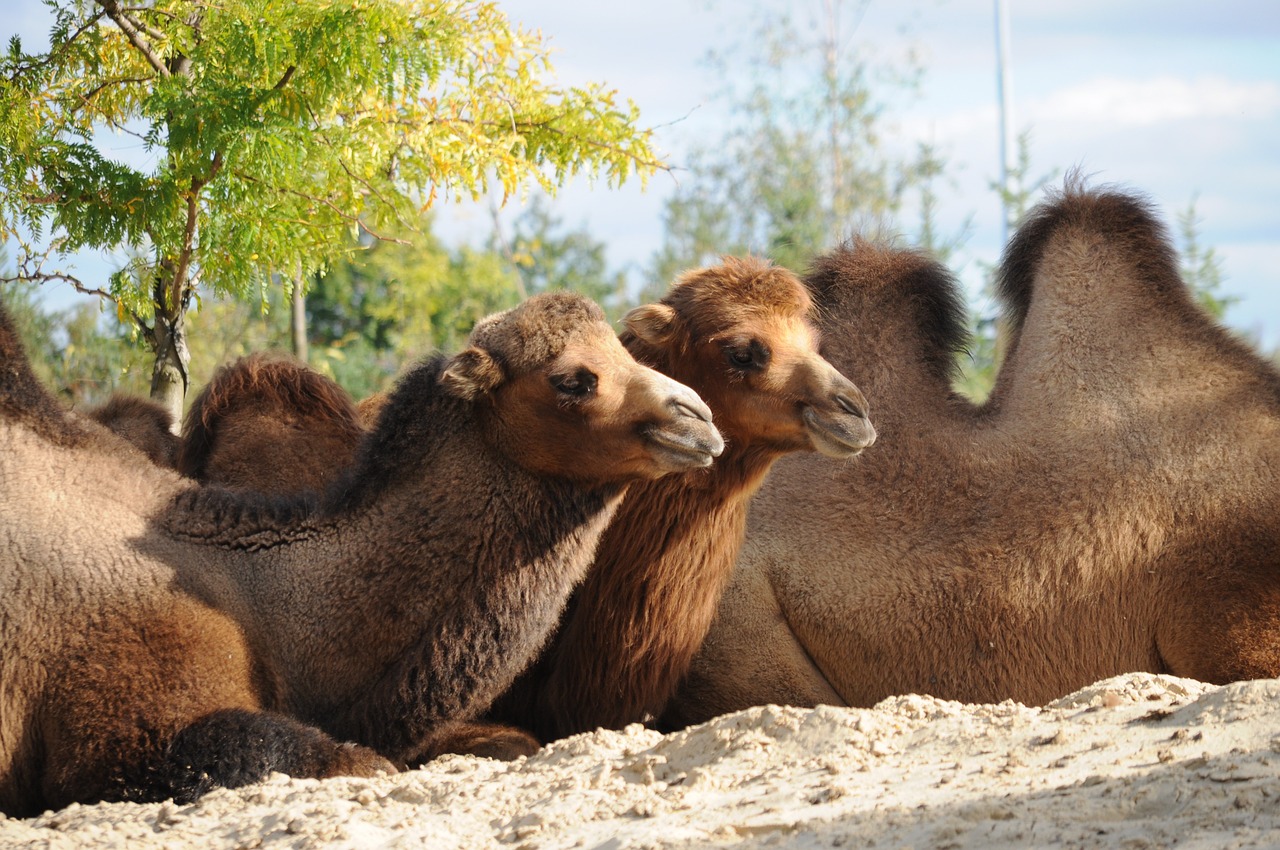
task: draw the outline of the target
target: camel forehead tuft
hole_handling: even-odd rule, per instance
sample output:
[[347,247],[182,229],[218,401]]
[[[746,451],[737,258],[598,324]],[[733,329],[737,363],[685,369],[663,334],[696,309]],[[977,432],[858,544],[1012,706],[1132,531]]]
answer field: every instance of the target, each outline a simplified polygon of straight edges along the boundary
[[763,258],[727,256],[717,265],[685,272],[673,284],[663,302],[674,308],[681,317],[699,333],[710,332],[714,329],[753,320],[783,320],[808,316],[813,306],[810,294],[794,273]]
[[483,349],[508,366],[521,371],[538,367],[555,359],[571,344],[589,340],[616,339],[601,308],[588,298],[567,291],[534,295],[516,307],[481,320],[472,331],[469,344]]

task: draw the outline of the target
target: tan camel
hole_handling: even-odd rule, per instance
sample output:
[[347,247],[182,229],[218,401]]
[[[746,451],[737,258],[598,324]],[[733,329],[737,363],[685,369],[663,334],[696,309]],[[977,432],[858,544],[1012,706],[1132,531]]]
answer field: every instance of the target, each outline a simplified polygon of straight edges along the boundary
[[378,418],[388,399],[388,392],[376,392],[360,400],[356,405],[359,418],[364,428],[371,428],[375,426]]
[[811,322],[811,298],[793,273],[758,259],[726,258],[721,265],[685,273],[661,302],[637,308],[624,318],[623,342],[637,359],[694,388],[710,407],[728,448],[712,467],[634,485],[601,540],[594,563],[582,587],[574,595],[556,637],[535,666],[497,706],[493,716],[530,729],[544,741],[601,726],[615,728],[644,719],[665,705],[706,632],[742,541],[748,503],[776,459],[788,453],[813,450],[832,458],[852,458],[875,439],[862,392],[818,354],[819,337]]
[[193,483],[175,473],[120,457],[117,438],[62,410],[33,378],[6,320],[0,321],[0,483],[12,497],[0,501],[0,810],[13,816],[98,799],[192,799],[212,787],[246,784],[275,771],[314,777],[391,770],[459,734],[481,748],[490,729],[468,727],[513,680],[545,640],[629,482],[708,465],[724,446],[706,407],[690,389],[633,361],[590,301],[562,294],[541,296],[478,324],[460,355],[426,361],[403,376],[352,468],[320,500],[277,500]]
[[1034,212],[1006,250],[999,283],[1014,341],[989,404],[977,409],[950,393],[952,355],[965,342],[957,285],[943,269],[919,255],[858,243],[821,259],[811,273],[828,358],[876,398],[880,444],[859,463],[837,469],[800,456],[781,461],[751,507],[748,537],[710,633],[666,718],[674,726],[761,703],[870,705],[891,694],[915,692],[970,702],[1018,701],[1038,705],[1103,677],[1133,671],[1168,673],[1215,682],[1280,675],[1280,374],[1198,309],[1181,281],[1169,237],[1145,201],[1120,192],[1087,190],[1070,180],[1064,193]]
[[165,468],[176,468],[179,440],[174,431],[174,421],[172,415],[165,406],[150,400],[124,394],[114,394],[104,403],[84,412],[87,416],[110,430],[140,450],[154,463]]
[[276,496],[306,491],[323,491],[339,473],[351,465],[366,426],[353,400],[336,382],[291,358],[253,354],[221,367],[195,399],[184,418],[177,470],[203,483],[214,483]]

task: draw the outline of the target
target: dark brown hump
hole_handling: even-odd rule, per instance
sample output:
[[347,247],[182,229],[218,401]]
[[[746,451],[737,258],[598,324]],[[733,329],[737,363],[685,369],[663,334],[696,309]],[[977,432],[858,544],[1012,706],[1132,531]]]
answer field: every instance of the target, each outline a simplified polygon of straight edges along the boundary
[[[824,340],[837,336],[851,336],[864,345],[866,358],[904,357],[921,362],[931,378],[949,387],[957,369],[956,354],[966,349],[969,337],[966,306],[958,283],[946,268],[923,252],[897,249],[856,238],[814,261],[804,279],[812,294]],[[913,351],[902,351],[903,346],[911,346]],[[834,363],[843,370],[847,364]]]
[[177,461],[178,472],[197,479],[203,475],[220,424],[248,406],[260,410],[276,410],[301,418],[310,418],[330,423],[348,433],[353,444],[358,441],[363,432],[355,405],[349,395],[333,381],[301,363],[285,357],[260,354],[251,354],[220,368],[193,402],[184,419]]
[[1150,201],[1138,195],[1113,188],[1087,189],[1080,174],[1074,172],[1067,177],[1061,192],[1050,192],[1046,200],[1031,211],[1005,249],[997,278],[997,290],[1010,331],[1015,334],[1019,331],[1030,307],[1035,281],[1047,248],[1057,234],[1067,229],[1104,235],[1108,243],[1120,249],[1131,265],[1133,279],[1143,281],[1153,295],[1184,314],[1196,310],[1178,270],[1177,255],[1166,229],[1157,216]]
[[114,394],[103,404],[87,411],[87,415],[127,441],[143,452],[157,465],[170,469],[175,468],[179,437],[173,432],[173,418],[167,408],[152,400],[124,394]]

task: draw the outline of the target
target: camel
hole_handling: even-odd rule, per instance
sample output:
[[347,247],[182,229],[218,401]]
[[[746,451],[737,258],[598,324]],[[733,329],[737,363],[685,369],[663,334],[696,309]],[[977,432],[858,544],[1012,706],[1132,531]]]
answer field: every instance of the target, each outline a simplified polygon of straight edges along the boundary
[[460,354],[430,358],[404,374],[351,468],[319,497],[279,499],[192,482],[174,472],[120,457],[117,438],[62,409],[34,379],[6,318],[0,315],[0,481],[9,497],[0,502],[0,812],[19,817],[75,801],[193,799],[212,787],[248,784],[275,770],[299,777],[375,774],[412,762],[451,738],[504,748],[501,730],[473,724],[542,646],[629,483],[709,465],[724,448],[708,409],[690,389],[634,361],[617,340],[596,304],[576,296],[550,293],[479,322]]
[[819,260],[806,279],[815,294],[826,356],[875,398],[881,441],[860,463],[834,469],[802,456],[781,460],[752,506],[746,542],[707,638],[663,720],[674,728],[757,703],[871,705],[890,695],[914,692],[960,701],[1044,703],[1101,678],[1128,672],[1168,673],[1215,683],[1280,675],[1280,373],[1198,308],[1180,278],[1168,234],[1147,201],[1123,190],[1087,188],[1073,177],[1016,232],[1001,261],[999,289],[1013,340],[990,400],[978,408],[950,392],[954,355],[964,344],[962,304],[956,284],[944,268],[920,255],[857,241]]
[[356,407],[360,422],[366,428],[371,428],[376,425],[378,417],[385,406],[389,395],[385,392],[376,392],[358,401]]
[[101,405],[88,409],[85,414],[138,449],[157,465],[171,469],[176,468],[179,440],[174,431],[174,420],[167,407],[150,400],[117,392]]
[[291,358],[252,354],[221,367],[193,401],[184,418],[177,470],[201,482],[252,490],[269,495],[285,495],[307,490],[322,492],[339,473],[350,466],[367,425],[352,399],[336,382]]
[[492,717],[530,730],[545,741],[598,727],[618,728],[656,714],[669,699],[706,632],[742,540],[748,503],[775,461],[789,452],[814,451],[829,458],[853,458],[876,439],[862,392],[819,354],[809,295],[794,274],[758,258],[729,258],[719,265],[684,273],[660,302],[639,307],[624,317],[623,343],[637,359],[694,388],[707,403],[726,442],[725,452],[712,466],[634,485],[603,535],[591,570],[571,601],[556,636],[535,665],[496,706]]

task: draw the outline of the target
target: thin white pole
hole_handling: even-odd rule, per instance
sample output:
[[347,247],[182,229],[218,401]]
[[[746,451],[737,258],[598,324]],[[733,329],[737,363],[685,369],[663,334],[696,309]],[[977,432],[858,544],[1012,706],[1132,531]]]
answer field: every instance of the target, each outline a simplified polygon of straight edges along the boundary
[[997,91],[999,102],[1000,140],[1000,183],[1002,190],[1003,223],[1002,244],[1007,242],[1010,231],[1015,224],[1013,220],[1015,213],[1010,201],[1017,190],[1013,159],[1015,146],[1013,131],[1014,123],[1012,102],[1013,98],[1009,54],[1009,34],[1010,28],[1008,7],[1005,0],[995,0],[996,45],[997,49]]

